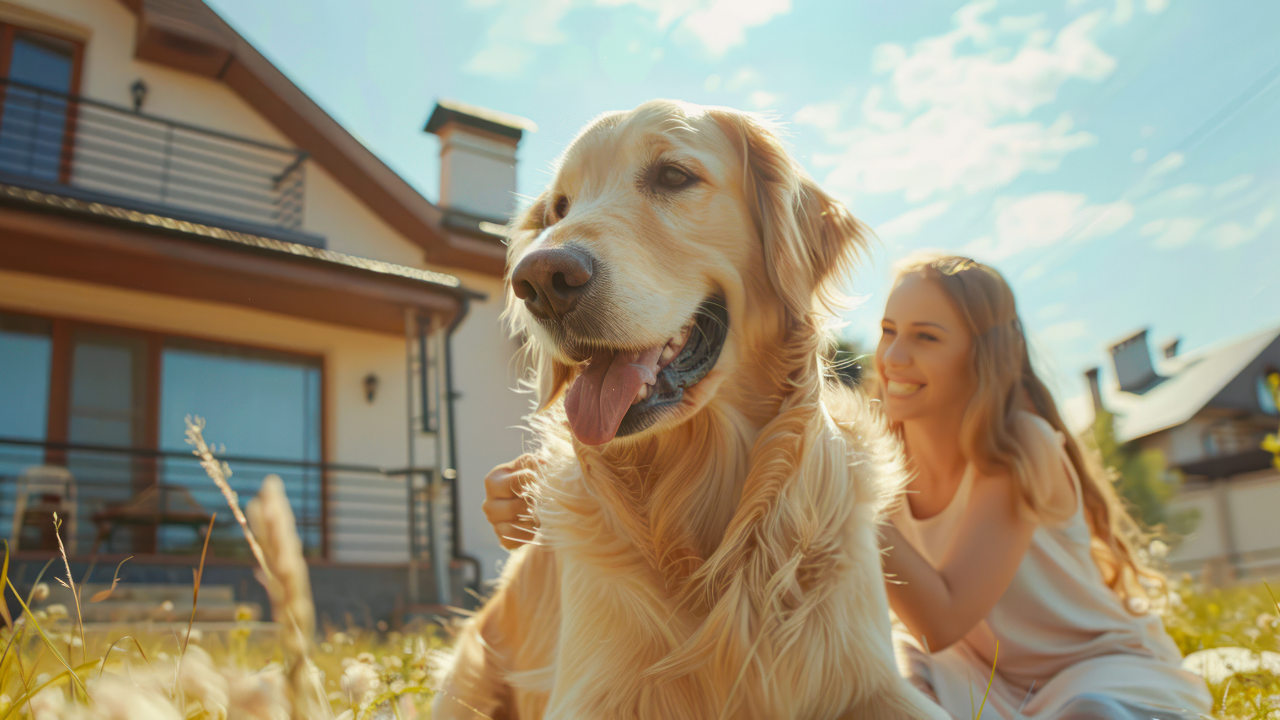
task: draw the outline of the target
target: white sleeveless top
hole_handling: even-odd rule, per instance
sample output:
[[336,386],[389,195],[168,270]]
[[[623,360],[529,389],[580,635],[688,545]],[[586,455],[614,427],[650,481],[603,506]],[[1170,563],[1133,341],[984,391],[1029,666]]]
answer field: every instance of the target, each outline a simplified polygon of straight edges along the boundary
[[[999,640],[999,657],[991,694],[983,717],[1012,717],[1019,710],[1024,717],[1049,717],[1069,701],[1084,693],[1102,693],[1121,701],[1151,705],[1187,713],[1210,712],[1211,700],[1203,679],[1180,668],[1181,655],[1156,614],[1132,615],[1104,581],[1090,554],[1090,535],[1081,498],[1080,482],[1063,446],[1064,438],[1043,418],[1022,412],[1019,421],[1036,425],[1024,437],[1042,437],[1059,461],[1043,463],[1043,468],[1068,474],[1075,488],[1076,508],[1068,520],[1056,525],[1040,524],[1010,586],[984,620],[952,647],[929,656],[934,688],[944,706],[955,716],[970,718],[970,688],[980,700],[987,685]],[[970,464],[949,506],[932,518],[916,519],[905,501],[892,517],[894,524],[913,547],[936,568],[952,543],[971,495],[974,471]]]

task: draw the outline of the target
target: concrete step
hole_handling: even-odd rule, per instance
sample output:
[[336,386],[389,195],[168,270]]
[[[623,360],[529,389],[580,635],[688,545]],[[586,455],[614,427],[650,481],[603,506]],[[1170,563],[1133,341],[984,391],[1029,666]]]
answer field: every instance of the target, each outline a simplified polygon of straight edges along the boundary
[[[166,601],[177,602],[191,602],[193,589],[191,585],[167,584],[128,584],[120,583],[111,594],[109,600],[114,601],[124,600],[159,604]],[[234,586],[228,585],[218,585],[202,584],[199,597],[201,604],[205,602],[234,602],[235,598]],[[47,602],[71,605],[75,603],[69,589],[54,581],[49,583],[50,594]],[[110,589],[110,584],[91,583],[76,587],[84,604],[97,593]]]
[[[89,601],[95,594],[110,588],[109,584],[90,583],[79,588],[84,622],[100,622],[119,623],[143,621],[184,622],[191,618],[192,606],[192,587],[174,584],[119,584],[107,599],[96,603]],[[236,603],[234,596],[234,587],[229,585],[202,585],[196,609],[196,620],[202,622],[228,622],[236,620],[237,610],[242,607],[251,621],[262,618],[262,608],[256,603]],[[50,595],[32,609],[43,609],[56,603],[64,606],[72,621],[76,620],[75,600],[69,589],[55,582],[50,584]]]

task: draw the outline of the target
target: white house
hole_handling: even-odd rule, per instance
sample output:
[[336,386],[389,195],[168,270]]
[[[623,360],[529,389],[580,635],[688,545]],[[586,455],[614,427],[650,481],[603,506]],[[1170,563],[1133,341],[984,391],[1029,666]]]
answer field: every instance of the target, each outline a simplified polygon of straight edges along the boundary
[[[518,427],[528,401],[515,393],[517,344],[500,328],[504,248],[500,232],[514,206],[516,151],[529,121],[442,100],[425,128],[440,137],[443,173],[439,203],[428,202],[315,104],[200,0],[0,0],[0,521],[0,532],[18,543],[16,573],[42,562],[53,549],[46,516],[61,506],[82,568],[96,548],[99,568],[132,554],[124,580],[189,582],[202,520],[223,502],[185,454],[183,416],[204,415],[209,439],[225,445],[240,495],[250,497],[268,471],[284,477],[299,520],[323,612],[378,616],[418,603],[459,601],[462,587],[492,576],[503,554],[480,512],[485,471],[523,449]],[[214,528],[210,579],[258,593],[233,527]],[[69,468],[71,484],[41,486],[39,465]]]

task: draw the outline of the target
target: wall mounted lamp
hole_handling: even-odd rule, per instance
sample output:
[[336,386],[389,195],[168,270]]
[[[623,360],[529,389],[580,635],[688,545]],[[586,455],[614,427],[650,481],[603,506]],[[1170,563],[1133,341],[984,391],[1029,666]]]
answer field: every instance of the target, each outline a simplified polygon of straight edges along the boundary
[[367,402],[372,403],[375,398],[379,383],[379,379],[375,373],[370,373],[363,379],[363,385],[365,392]]
[[139,113],[148,93],[148,85],[139,77],[130,87],[130,92],[133,103],[133,109],[135,113]]

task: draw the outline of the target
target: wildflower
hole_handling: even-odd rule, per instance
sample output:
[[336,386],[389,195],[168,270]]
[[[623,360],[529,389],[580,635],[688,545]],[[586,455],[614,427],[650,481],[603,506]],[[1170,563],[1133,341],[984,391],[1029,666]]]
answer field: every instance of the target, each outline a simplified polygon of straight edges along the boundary
[[348,644],[350,640],[348,635],[341,632],[333,634],[332,641],[335,645],[339,645]]
[[377,629],[381,632],[386,632],[389,626],[386,621],[381,620],[376,623]]
[[1265,629],[1276,627],[1277,623],[1280,622],[1280,618],[1268,613],[1262,613],[1257,617],[1255,622],[1258,628]]
[[32,720],[56,720],[65,714],[67,703],[66,698],[60,687],[50,686],[37,693],[29,702]]
[[67,607],[63,604],[55,603],[45,607],[44,611],[49,619],[55,620],[67,617],[68,613]]
[[107,675],[91,681],[89,689],[93,699],[94,717],[104,720],[182,720],[182,716],[169,699],[158,688],[140,686],[117,676]]
[[403,667],[403,661],[400,657],[393,655],[385,657],[384,661],[388,668],[394,670],[398,670]]
[[41,582],[36,585],[33,590],[31,596],[33,601],[42,602],[48,598],[50,591],[49,587],[47,583]]
[[1160,540],[1153,540],[1148,547],[1148,552],[1153,558],[1160,559],[1166,558],[1169,552],[1169,548],[1167,544]]
[[368,693],[375,691],[380,687],[381,683],[378,673],[371,664],[360,662],[354,662],[347,667],[341,679],[341,685],[355,705],[356,699],[362,698]]
[[189,646],[183,658],[178,677],[179,683],[185,695],[200,702],[207,714],[222,718],[227,716],[227,707],[229,703],[227,679],[217,672],[209,655],[204,649],[198,646]]
[[203,639],[203,634],[201,630],[197,628],[191,628],[187,636],[190,644],[199,645]]
[[236,606],[235,613],[235,620],[239,622],[244,622],[253,620],[253,611],[251,607],[242,604]]
[[174,609],[174,603],[170,600],[164,600],[159,607],[160,610],[166,613],[171,613]]
[[371,652],[362,652],[357,655],[356,658],[358,662],[365,663],[371,665],[376,664],[376,658]]

